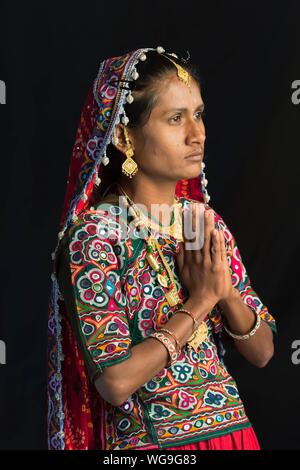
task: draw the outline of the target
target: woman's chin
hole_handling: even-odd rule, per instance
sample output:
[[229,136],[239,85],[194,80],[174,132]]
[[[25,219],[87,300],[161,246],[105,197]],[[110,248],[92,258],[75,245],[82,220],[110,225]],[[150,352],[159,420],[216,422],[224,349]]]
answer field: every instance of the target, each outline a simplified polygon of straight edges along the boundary
[[182,173],[183,175],[181,179],[188,179],[195,178],[200,175],[202,171],[201,162],[194,162],[194,164],[189,166],[191,167],[189,169],[185,169]]

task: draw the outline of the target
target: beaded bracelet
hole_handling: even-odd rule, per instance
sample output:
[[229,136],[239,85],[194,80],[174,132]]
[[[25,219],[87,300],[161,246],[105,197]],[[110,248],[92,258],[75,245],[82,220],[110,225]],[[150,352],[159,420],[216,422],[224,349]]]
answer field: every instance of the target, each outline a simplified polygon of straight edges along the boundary
[[247,334],[242,335],[238,335],[231,333],[225,325],[225,321],[224,324],[224,328],[227,333],[228,334],[232,337],[237,340],[246,340],[250,338],[250,337],[254,335],[260,326],[261,322],[261,318],[259,314],[258,313],[254,311],[257,317],[256,323],[253,329]]
[[199,324],[198,320],[195,318],[191,312],[183,308],[181,308],[176,310],[175,309],[174,315],[179,312],[184,313],[188,315],[192,318],[194,325],[194,331],[198,328]]
[[178,352],[182,351],[181,350],[181,346],[174,332],[171,331],[165,328],[160,328],[159,332],[165,332],[171,335],[174,339],[176,343]]
[[170,360],[167,365],[168,367],[174,363],[177,359],[179,355],[176,351],[175,347],[172,343],[170,339],[162,333],[158,332],[155,332],[148,337],[151,337],[155,338],[158,340],[165,346],[168,351],[170,358]]

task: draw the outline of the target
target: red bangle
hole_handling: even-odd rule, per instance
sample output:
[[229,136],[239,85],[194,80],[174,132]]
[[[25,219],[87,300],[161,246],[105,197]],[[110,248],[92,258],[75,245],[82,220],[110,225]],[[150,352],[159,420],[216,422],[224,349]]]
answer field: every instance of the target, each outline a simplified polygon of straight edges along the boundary
[[160,341],[165,347],[168,351],[170,358],[170,362],[169,360],[168,366],[172,365],[176,361],[178,357],[178,353],[176,351],[175,347],[172,343],[169,338],[164,335],[163,333],[156,332],[152,334],[148,337],[152,337]]
[[181,350],[181,346],[174,332],[171,331],[165,328],[160,328],[160,330],[159,331],[168,333],[169,334],[173,337],[176,343],[178,352],[182,351]]

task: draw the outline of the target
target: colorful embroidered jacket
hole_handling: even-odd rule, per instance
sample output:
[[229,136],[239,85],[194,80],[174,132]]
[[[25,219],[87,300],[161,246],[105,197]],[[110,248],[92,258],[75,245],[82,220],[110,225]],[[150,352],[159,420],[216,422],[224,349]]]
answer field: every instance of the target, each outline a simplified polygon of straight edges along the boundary
[[[63,294],[74,330],[81,348],[89,376],[92,382],[104,368],[128,360],[133,346],[146,339],[151,333],[164,325],[172,315],[176,307],[170,307],[165,298],[164,289],[157,280],[157,275],[146,260],[146,243],[136,229],[128,230],[128,219],[123,218],[121,207],[117,204],[111,204],[104,210],[101,205],[82,212],[75,224],[71,226],[63,242],[63,253],[60,280],[60,289]],[[138,448],[147,448],[152,445],[162,449],[216,437],[251,426],[235,381],[229,373],[223,361],[224,349],[221,339],[222,329],[222,312],[217,304],[207,317],[208,336],[197,352],[184,347],[176,363],[170,367],[165,367],[154,377],[143,385],[120,406],[115,407],[106,401],[104,430],[106,445],[108,450]],[[275,321],[252,288],[234,238],[222,218],[214,211],[215,227],[222,227],[225,233],[228,259],[232,275],[232,283],[239,291],[245,303],[260,314],[261,318],[276,332]],[[158,238],[162,250],[173,272],[182,303],[187,300],[188,294],[179,279],[175,259],[179,245],[175,237]],[[190,200],[180,197],[181,204],[187,205]]]

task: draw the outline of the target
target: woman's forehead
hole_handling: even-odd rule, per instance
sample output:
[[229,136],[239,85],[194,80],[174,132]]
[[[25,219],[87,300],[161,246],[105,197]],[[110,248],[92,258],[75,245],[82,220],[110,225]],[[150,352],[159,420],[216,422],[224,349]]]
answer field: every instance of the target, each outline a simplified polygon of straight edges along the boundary
[[203,101],[201,95],[198,84],[193,80],[192,80],[190,88],[178,79],[177,75],[165,79],[164,83],[161,84],[158,91],[158,99],[155,107],[159,108],[160,112],[166,112],[171,111],[176,108],[182,108],[195,109],[199,106],[203,105]]

